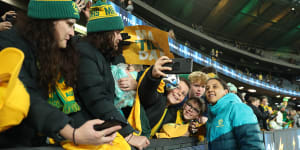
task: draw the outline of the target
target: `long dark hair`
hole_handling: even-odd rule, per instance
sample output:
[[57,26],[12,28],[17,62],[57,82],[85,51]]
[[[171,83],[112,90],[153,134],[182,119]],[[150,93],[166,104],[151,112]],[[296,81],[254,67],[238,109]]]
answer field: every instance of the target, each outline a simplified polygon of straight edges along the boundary
[[58,47],[57,41],[54,35],[55,33],[54,20],[48,19],[35,19],[28,17],[23,13],[18,13],[17,22],[16,26],[18,31],[23,37],[26,40],[33,46],[35,56],[36,56],[37,66],[39,70],[39,78],[40,84],[44,87],[49,87],[51,91],[54,89],[56,82],[60,76],[64,78],[66,85],[71,87],[75,87],[75,82],[77,78],[77,68],[79,60],[79,54],[75,51],[74,47],[69,44],[66,49],[62,49]]
[[119,55],[122,53],[122,49],[120,45],[116,51],[114,48],[114,39],[115,37],[114,32],[116,31],[103,31],[101,32],[94,32],[88,33],[86,38],[84,39],[87,40],[89,42],[101,52],[103,56],[107,59],[111,59],[111,58]]

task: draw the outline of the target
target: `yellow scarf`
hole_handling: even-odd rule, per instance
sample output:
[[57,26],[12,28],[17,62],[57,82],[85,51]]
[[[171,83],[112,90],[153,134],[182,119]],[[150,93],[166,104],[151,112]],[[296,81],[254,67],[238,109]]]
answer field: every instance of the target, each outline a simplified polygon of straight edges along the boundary
[[152,138],[155,134],[161,125],[163,120],[164,119],[167,112],[168,108],[165,108],[164,112],[160,120],[159,121],[151,130],[150,138]]

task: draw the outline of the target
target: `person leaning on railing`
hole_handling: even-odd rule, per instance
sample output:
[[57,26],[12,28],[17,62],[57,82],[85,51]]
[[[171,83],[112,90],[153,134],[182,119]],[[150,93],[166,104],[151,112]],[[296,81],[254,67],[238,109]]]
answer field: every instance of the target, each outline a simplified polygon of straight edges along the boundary
[[[97,1],[90,9],[90,16],[87,25],[87,36],[82,39],[76,46],[76,48],[80,53],[80,62],[78,80],[78,92],[80,99],[80,101],[91,115],[96,118],[101,118],[105,120],[112,118],[123,122],[127,122],[126,120],[114,105],[115,93],[115,88],[114,79],[111,70],[111,65],[120,62],[121,54],[122,50],[119,44],[122,39],[120,32],[124,29],[124,25],[122,19],[115,11],[111,5],[101,1]],[[122,138],[124,137],[128,144],[129,144],[140,149],[147,147],[150,143],[146,137],[142,136],[137,136],[133,134],[134,132],[133,128],[128,124],[119,131],[120,135],[116,138]],[[133,89],[128,81],[127,84],[122,85],[123,88]]]

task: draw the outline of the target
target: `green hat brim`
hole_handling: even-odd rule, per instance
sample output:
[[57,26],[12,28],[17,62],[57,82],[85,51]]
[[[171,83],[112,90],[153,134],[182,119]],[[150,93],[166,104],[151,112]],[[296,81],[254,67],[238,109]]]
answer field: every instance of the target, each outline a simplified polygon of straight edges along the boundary
[[119,30],[123,30],[124,28],[124,24],[120,16],[117,16],[113,17],[105,18],[101,19],[97,19],[89,21],[87,25],[87,32],[95,32],[108,31]]

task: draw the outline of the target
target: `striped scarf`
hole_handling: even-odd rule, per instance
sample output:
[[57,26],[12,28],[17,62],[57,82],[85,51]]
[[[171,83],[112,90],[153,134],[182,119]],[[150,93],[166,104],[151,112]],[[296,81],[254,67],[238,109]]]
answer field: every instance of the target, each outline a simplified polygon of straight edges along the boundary
[[57,108],[61,110],[66,114],[70,114],[71,113],[80,111],[80,107],[75,100],[74,92],[72,87],[68,87],[65,85],[65,81],[64,78],[59,78],[61,79],[56,82],[55,90],[54,91],[49,93],[48,103]]

